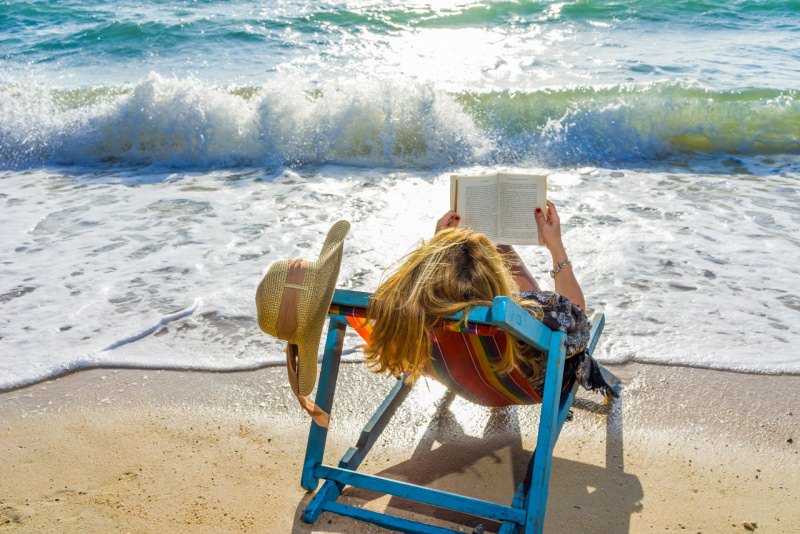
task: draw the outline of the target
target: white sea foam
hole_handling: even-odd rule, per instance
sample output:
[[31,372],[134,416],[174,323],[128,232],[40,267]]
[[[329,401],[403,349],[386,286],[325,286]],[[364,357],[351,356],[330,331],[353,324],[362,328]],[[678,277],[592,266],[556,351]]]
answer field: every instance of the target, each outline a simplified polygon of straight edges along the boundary
[[[273,175],[257,169],[167,174],[123,169],[10,171],[2,173],[0,263],[4,268],[0,293],[0,389],[16,386],[71,370],[100,365],[169,368],[240,369],[282,362],[281,345],[256,329],[254,289],[270,263],[279,259],[316,256],[326,229],[339,217],[352,221],[339,286],[374,291],[384,269],[432,231],[434,220],[448,206],[447,174],[330,166]],[[761,372],[800,372],[799,335],[794,325],[800,312],[800,230],[800,208],[796,200],[800,166],[796,161],[713,159],[693,162],[693,168],[666,168],[634,171],[591,168],[551,171],[551,196],[561,209],[568,249],[591,306],[606,311],[608,325],[597,355],[604,362],[637,361]],[[533,246],[520,252],[547,287],[547,258],[542,250]],[[460,171],[485,172],[486,168],[472,167]]]
[[119,161],[128,164],[157,164],[182,168],[191,167],[339,163],[402,167],[432,166],[482,159],[493,146],[452,96],[424,85],[406,86],[376,82],[340,85],[314,90],[290,83],[268,82],[261,87],[231,90],[205,84],[193,78],[175,79],[153,73],[135,86],[71,91],[51,89],[43,85],[0,83],[0,166],[26,166],[44,163],[93,165]]
[[177,169],[330,164],[429,169],[468,165],[569,165],[649,161],[691,154],[765,155],[800,152],[796,129],[800,116],[800,97],[792,90],[755,89],[732,92],[710,92],[690,83],[657,83],[627,86],[566,88],[528,92],[448,92],[428,84],[397,82],[359,81],[313,84],[291,79],[272,80],[254,87],[218,87],[190,77],[181,79],[153,74],[131,86],[102,86],[70,90],[0,78],[0,168],[21,168],[52,164],[104,166],[110,163],[129,165],[153,164]]

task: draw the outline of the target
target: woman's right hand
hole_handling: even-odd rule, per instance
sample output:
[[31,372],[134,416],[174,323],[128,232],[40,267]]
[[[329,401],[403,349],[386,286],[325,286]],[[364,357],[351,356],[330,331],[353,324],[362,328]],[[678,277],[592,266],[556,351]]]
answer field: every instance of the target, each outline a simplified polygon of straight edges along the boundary
[[435,233],[447,228],[453,228],[457,227],[460,222],[461,217],[458,213],[452,210],[448,210],[436,223]]
[[545,211],[537,207],[535,211],[535,218],[541,239],[544,245],[554,254],[563,251],[563,244],[561,234],[560,219],[554,203],[548,199]]

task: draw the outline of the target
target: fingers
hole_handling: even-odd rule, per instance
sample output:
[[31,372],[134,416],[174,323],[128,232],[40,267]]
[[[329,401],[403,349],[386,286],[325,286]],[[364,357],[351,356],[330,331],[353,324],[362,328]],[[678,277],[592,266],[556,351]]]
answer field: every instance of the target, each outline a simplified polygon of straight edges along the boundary
[[546,202],[549,214],[549,219],[558,219],[558,213],[555,205],[551,200],[547,200]]
[[460,222],[461,217],[456,211],[450,210],[443,215],[437,222],[436,227],[436,232],[446,228],[452,228],[457,227]]
[[443,218],[446,227],[454,227],[458,226],[461,218],[457,212],[451,210],[447,212]]
[[534,216],[538,223],[554,224],[559,222],[559,216],[555,204],[551,201],[547,199],[545,209],[537,208],[535,210]]
[[438,221],[445,222],[449,220],[455,215],[457,215],[457,213],[453,210],[448,210]]
[[555,223],[559,221],[559,216],[555,205],[552,201],[548,200],[546,202],[546,208],[543,214],[546,222],[551,223]]
[[549,209],[549,204],[545,209],[537,208],[535,210],[535,218],[538,224],[544,224],[542,223],[548,224],[552,223],[553,219],[552,214],[554,213]]

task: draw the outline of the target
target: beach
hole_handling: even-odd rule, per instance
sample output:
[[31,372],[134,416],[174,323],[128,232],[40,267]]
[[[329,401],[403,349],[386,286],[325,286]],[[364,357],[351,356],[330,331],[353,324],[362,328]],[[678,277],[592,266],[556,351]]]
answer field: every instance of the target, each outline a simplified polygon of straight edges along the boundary
[[[373,292],[400,258],[433,234],[436,221],[449,207],[451,175],[476,176],[509,172],[547,175],[547,198],[558,206],[564,243],[589,307],[604,312],[608,324],[593,357],[623,377],[623,397],[610,405],[583,391],[555,449],[546,533],[754,532],[795,533],[800,529],[800,328],[800,54],[800,4],[786,1],[453,0],[446,2],[255,0],[185,2],[70,0],[56,3],[8,0],[0,6],[0,361],[0,532],[379,532],[325,513],[313,527],[299,518],[311,498],[298,484],[309,423],[288,390],[282,343],[258,330],[254,300],[256,286],[273,263],[291,258],[314,260],[332,223],[350,221],[336,288]],[[453,397],[437,384],[419,382],[363,470],[508,503],[533,447],[538,407],[486,410]],[[393,381],[368,373],[352,332],[347,338],[329,445],[329,464],[338,461]],[[344,500],[414,518],[425,510],[403,501],[345,489]],[[551,258],[543,247],[525,246],[517,250],[544,290],[553,289]],[[481,520],[438,512],[433,521],[471,532]]]
[[[325,514],[312,526],[302,523],[300,513],[311,497],[298,485],[308,424],[292,397],[281,367],[253,371],[225,373],[98,369],[81,372],[0,395],[0,480],[0,532],[380,532],[384,530]],[[800,446],[800,377],[745,374],[676,367],[631,364],[612,368],[625,382],[624,395],[609,408],[598,395],[582,392],[555,448],[545,532],[747,532],[746,522],[759,532],[792,533],[800,522]],[[538,408],[484,409],[446,396],[441,386],[420,381],[363,467],[366,471],[508,503],[531,450]],[[331,463],[353,444],[363,422],[393,381],[370,373],[361,364],[346,364],[340,377],[326,459]],[[414,518],[420,510],[408,503],[345,489],[345,501]],[[457,520],[474,527],[480,520],[437,511],[435,523],[450,526]]]

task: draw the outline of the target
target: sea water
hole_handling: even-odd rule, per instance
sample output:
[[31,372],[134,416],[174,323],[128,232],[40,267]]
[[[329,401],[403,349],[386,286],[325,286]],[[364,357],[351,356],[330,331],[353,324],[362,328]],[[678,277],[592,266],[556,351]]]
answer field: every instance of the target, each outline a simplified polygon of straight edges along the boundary
[[[258,330],[255,322],[254,289],[271,262],[292,257],[315,259],[329,225],[341,218],[352,222],[338,286],[371,292],[391,265],[433,231],[435,221],[448,207],[450,174],[523,169],[550,175],[549,197],[558,205],[568,251],[590,307],[605,311],[609,326],[596,354],[601,362],[634,361],[769,373],[800,373],[800,94],[800,5],[794,1],[593,1],[287,2],[7,1],[0,9],[0,391],[91,366],[235,370],[280,363],[281,345]],[[521,254],[545,288],[552,287],[548,254],[540,247],[520,247]]]

